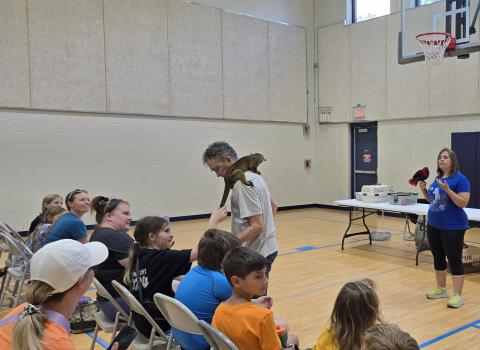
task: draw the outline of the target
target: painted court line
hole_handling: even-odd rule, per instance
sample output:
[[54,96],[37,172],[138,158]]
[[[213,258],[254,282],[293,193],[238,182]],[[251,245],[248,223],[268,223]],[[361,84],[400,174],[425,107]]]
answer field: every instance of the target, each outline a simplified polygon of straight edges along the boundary
[[[109,343],[103,339],[101,337],[97,336],[96,341],[96,343],[100,344],[104,349],[108,349],[109,345]],[[93,332],[87,332],[86,335],[93,339]]]
[[477,320],[472,322],[458,328],[445,333],[428,341],[421,344],[420,343],[420,348],[424,348],[431,345],[436,343],[451,336],[461,332],[465,330],[465,329],[472,328],[472,327],[479,328],[478,325],[480,323],[480,319]]
[[[317,246],[308,246],[296,248],[293,248],[296,250],[278,254],[278,256],[281,256],[294,254],[301,253],[309,251],[321,249],[330,247],[339,246],[342,244],[340,243],[328,243],[323,245]],[[354,240],[348,242],[350,243],[365,241],[368,241],[368,239],[357,239],[359,240]],[[308,249],[304,248],[308,247]]]

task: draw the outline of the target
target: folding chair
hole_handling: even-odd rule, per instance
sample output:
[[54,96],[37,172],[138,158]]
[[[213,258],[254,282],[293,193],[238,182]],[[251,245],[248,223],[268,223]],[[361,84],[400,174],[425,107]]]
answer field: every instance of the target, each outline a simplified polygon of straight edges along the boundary
[[[0,295],[0,307],[8,306],[11,307],[17,307],[25,280],[29,278],[30,260],[33,254],[31,252],[23,243],[16,240],[8,233],[4,232],[3,228],[0,227],[0,238],[4,240],[8,246],[9,250],[9,256],[6,261],[8,269],[3,277]],[[15,282],[13,289],[9,289],[10,282],[13,278]],[[10,297],[10,301],[8,304],[4,304],[5,297]]]
[[[199,335],[203,336],[202,330],[198,325],[199,319],[183,304],[179,301],[166,295],[157,292],[154,296],[154,301],[156,305],[172,328],[172,335],[175,335],[175,329],[190,333],[195,335]],[[183,347],[186,347],[182,344],[181,339],[175,338],[176,342]]]
[[96,289],[98,295],[108,300],[115,308],[117,310],[114,322],[111,322],[106,316],[103,311],[99,310],[95,315],[96,326],[93,334],[91,343],[90,350],[94,350],[99,329],[103,330],[106,333],[112,333],[110,342],[112,342],[117,332],[121,327],[122,323],[130,323],[130,316],[127,311],[123,309],[113,297],[95,277],[93,283]]
[[152,327],[149,339],[148,339],[139,332],[137,336],[130,346],[133,350],[148,350],[160,348],[166,345],[166,350],[172,349],[173,338],[171,336],[167,336],[136,298],[122,285],[118,282],[114,280],[112,284],[115,289],[124,300],[130,307],[132,312],[142,315],[149,322]]
[[221,332],[203,320],[199,320],[198,325],[202,331],[203,334],[207,341],[211,346],[211,350],[239,350],[237,346],[226,336]]

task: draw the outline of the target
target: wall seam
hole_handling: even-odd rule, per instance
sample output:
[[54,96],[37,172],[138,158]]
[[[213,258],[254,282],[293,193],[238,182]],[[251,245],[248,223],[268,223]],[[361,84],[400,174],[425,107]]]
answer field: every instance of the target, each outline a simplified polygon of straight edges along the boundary
[[109,111],[108,104],[108,95],[107,74],[107,60],[106,43],[106,39],[105,18],[105,0],[103,0],[102,3],[102,14],[103,20],[102,24],[103,28],[104,52],[104,73],[105,93],[105,111]]
[[32,108],[32,79],[31,58],[30,37],[30,30],[29,11],[28,0],[25,0],[26,12],[26,19],[27,39],[27,50],[28,60],[29,80],[29,107]]
[[172,114],[171,101],[171,75],[170,58],[170,54],[169,33],[169,20],[168,1],[170,0],[165,0],[165,8],[166,14],[165,12],[166,20],[166,34],[167,54],[167,64],[168,70],[167,68],[168,80],[168,89],[169,97],[168,110],[169,110],[168,114],[170,115]]
[[225,92],[224,88],[225,84],[224,79],[225,79],[224,70],[224,56],[223,35],[223,16],[224,12],[220,10],[220,38],[221,58],[221,70],[222,78],[221,80],[222,84],[221,88],[222,94],[222,119],[225,119]]

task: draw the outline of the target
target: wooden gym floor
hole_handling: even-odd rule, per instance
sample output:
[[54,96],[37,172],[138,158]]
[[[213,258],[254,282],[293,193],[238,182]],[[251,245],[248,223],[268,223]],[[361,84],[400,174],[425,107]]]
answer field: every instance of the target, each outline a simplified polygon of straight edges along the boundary
[[[439,349],[480,349],[480,274],[466,275],[464,291],[465,305],[459,309],[446,308],[446,299],[428,300],[424,297],[425,290],[434,285],[432,258],[429,252],[422,253],[419,267],[415,266],[415,251],[413,242],[403,240],[404,219],[376,216],[367,217],[367,221],[371,230],[390,231],[392,235],[391,241],[369,243],[365,235],[350,238],[343,252],[340,246],[341,238],[348,221],[348,212],[320,209],[303,209],[278,213],[276,219],[279,255],[275,262],[270,276],[269,293],[274,299],[273,312],[289,323],[291,331],[300,337],[301,348],[311,347],[319,334],[326,326],[337,294],[345,282],[369,277],[376,282],[383,316],[386,321],[394,323],[417,339],[422,347],[430,350]],[[207,219],[172,223],[177,249],[192,247],[197,242],[207,224]],[[89,349],[91,339],[86,333],[72,336],[78,350]],[[480,246],[480,229],[467,230],[466,240],[469,245]],[[108,342],[111,336],[100,332],[98,336]],[[230,223],[227,219],[220,227],[229,231]],[[101,339],[95,349],[104,349]],[[94,289],[87,293],[94,297]],[[447,284],[451,288],[450,276]],[[357,224],[354,229],[362,230]]]

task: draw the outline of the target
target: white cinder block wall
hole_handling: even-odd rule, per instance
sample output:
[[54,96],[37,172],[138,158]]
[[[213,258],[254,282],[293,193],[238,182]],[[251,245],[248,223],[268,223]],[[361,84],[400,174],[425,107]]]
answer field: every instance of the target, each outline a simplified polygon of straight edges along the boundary
[[[346,1],[315,0],[315,24],[318,40],[318,56],[319,106],[334,106],[333,121],[339,124],[317,126],[316,157],[319,168],[317,179],[318,203],[329,204],[335,199],[347,197],[350,192],[350,174],[349,124],[351,107],[358,103],[367,104],[367,120],[378,121],[378,182],[393,185],[397,191],[415,190],[407,184],[407,180],[416,169],[427,165],[434,174],[436,169],[435,158],[440,148],[451,145],[451,132],[480,131],[479,53],[471,54],[469,60],[445,59],[441,66],[428,67],[423,61],[402,66],[397,63],[397,37],[400,26],[400,16],[401,0],[391,0],[391,15],[344,27]],[[423,32],[421,19],[428,18],[429,12],[446,5],[442,2],[416,9],[415,18],[419,20],[415,25]]]
[[313,158],[312,141],[304,139],[300,127],[283,124],[248,123],[184,120],[93,115],[31,113],[27,112],[1,112],[0,117],[0,129],[3,135],[0,141],[2,170],[0,180],[2,191],[1,211],[3,220],[25,229],[28,220],[39,210],[41,199],[45,193],[56,192],[63,195],[74,188],[85,188],[93,195],[101,194],[118,196],[130,201],[134,218],[150,214],[158,214],[175,216],[208,213],[218,205],[223,191],[223,181],[208,170],[201,162],[202,152],[212,140],[228,140],[241,155],[261,150],[268,160],[261,167],[274,195],[282,205],[314,203],[315,197],[312,189],[315,185],[314,173],[303,170],[302,156]]
[[[130,202],[134,218],[138,219],[145,215],[156,214],[175,216],[208,213],[218,205],[223,191],[223,180],[214,176],[201,162],[202,153],[209,143],[218,140],[225,140],[231,143],[240,155],[261,151],[268,160],[260,167],[277,201],[283,206],[316,203],[315,135],[303,136],[301,124],[177,118],[172,117],[104,114],[95,112],[104,109],[105,100],[116,98],[117,106],[128,106],[128,96],[113,95],[122,81],[115,81],[108,92],[84,89],[86,78],[104,80],[103,72],[93,74],[85,64],[85,57],[79,57],[80,65],[64,75],[80,83],[67,85],[65,81],[56,81],[55,89],[78,90],[79,102],[93,106],[90,113],[58,112],[18,109],[23,107],[28,108],[32,100],[42,106],[42,93],[30,96],[30,84],[35,84],[35,92],[49,76],[46,71],[29,79],[29,62],[11,58],[28,56],[28,42],[14,39],[25,35],[8,36],[0,34],[0,58],[5,62],[0,69],[0,89],[2,105],[8,107],[0,110],[0,220],[5,220],[19,230],[26,229],[39,210],[42,197],[48,193],[65,194],[74,188],[86,188],[92,196],[102,194],[124,198]],[[288,0],[208,1],[197,0],[201,4],[230,10],[258,17],[307,27],[308,73],[308,89],[313,92],[313,0],[292,1]],[[0,3],[0,33],[27,33],[26,5],[24,0],[13,0]],[[80,47],[92,40],[103,45],[103,38],[79,38],[74,43],[46,42],[44,48],[34,48],[42,55],[48,55],[49,50],[61,51],[66,55],[89,55]],[[45,3],[34,1],[29,6],[39,6],[32,26],[41,27],[44,36],[50,33],[48,21],[43,21],[41,8]],[[75,5],[82,13],[96,12],[103,1],[84,1]],[[130,81],[134,73],[125,71],[125,83],[131,86],[133,95],[145,95],[141,92],[142,84]],[[30,65],[45,64],[44,56],[31,57]],[[309,170],[304,169],[303,159],[312,159],[314,168]],[[313,96],[309,95],[309,121],[313,118]],[[96,15],[82,18],[98,25],[101,18]],[[146,95],[147,103],[155,103],[155,93]],[[57,101],[47,100],[45,104],[60,109],[67,107],[56,106]],[[96,67],[103,57],[91,57]],[[67,11],[68,20],[76,21],[76,17]],[[116,52],[116,47],[106,47],[107,52]],[[85,221],[93,224],[93,218],[87,215]],[[103,6],[111,6],[111,2],[105,0]],[[106,35],[111,35],[112,27],[108,27]],[[36,36],[36,42],[41,42],[43,37]],[[146,105],[146,114],[150,105]]]

